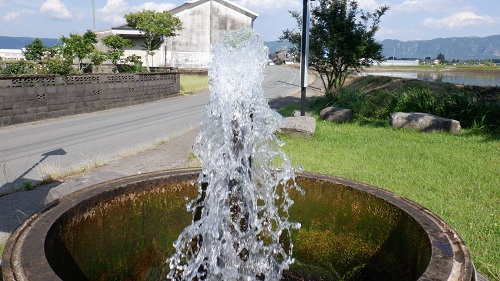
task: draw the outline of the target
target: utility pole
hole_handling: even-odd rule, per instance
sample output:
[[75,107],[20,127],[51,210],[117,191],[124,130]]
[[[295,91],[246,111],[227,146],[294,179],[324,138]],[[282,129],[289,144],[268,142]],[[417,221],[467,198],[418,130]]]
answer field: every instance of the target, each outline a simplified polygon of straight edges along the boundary
[[95,16],[95,0],[92,0],[92,4],[93,18],[93,30],[95,33],[96,29]]
[[309,0],[303,0],[302,25],[301,48],[301,68],[300,66],[301,74],[301,116],[305,116],[306,100],[306,96],[308,81],[308,70],[309,36],[309,11],[310,13],[309,6]]

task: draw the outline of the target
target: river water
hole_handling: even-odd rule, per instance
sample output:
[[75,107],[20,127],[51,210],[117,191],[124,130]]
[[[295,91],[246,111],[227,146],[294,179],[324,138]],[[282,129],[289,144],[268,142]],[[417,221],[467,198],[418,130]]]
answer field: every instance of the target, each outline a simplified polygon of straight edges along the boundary
[[371,71],[368,69],[357,74],[360,76],[366,76],[370,75],[379,76],[386,76],[402,78],[423,80],[424,81],[441,82],[445,82],[457,84],[487,86],[500,86],[500,72],[486,72],[482,73],[476,72],[460,72],[443,70],[439,71],[409,71],[391,70],[383,71],[379,70]]

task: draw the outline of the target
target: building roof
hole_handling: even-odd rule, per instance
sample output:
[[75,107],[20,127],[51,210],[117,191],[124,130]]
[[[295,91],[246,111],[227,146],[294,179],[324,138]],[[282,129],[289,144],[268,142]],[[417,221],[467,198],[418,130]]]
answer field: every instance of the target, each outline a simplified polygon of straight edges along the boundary
[[0,49],[0,53],[3,53],[8,54],[6,53],[13,54],[23,54],[24,52],[24,48],[19,48],[21,49]]
[[113,33],[113,34],[126,35],[133,35],[138,36],[142,35],[141,31],[138,30],[130,27],[126,24],[123,25],[111,28]]
[[254,20],[258,17],[258,14],[237,4],[227,0],[190,0],[168,11],[174,15],[180,12],[204,3],[208,1],[214,1],[248,16]]

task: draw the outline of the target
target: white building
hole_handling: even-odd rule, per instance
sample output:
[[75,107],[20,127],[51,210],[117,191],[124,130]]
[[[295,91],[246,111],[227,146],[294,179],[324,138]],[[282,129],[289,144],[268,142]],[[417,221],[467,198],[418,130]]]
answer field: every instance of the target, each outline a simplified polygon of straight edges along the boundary
[[0,49],[0,58],[2,58],[2,60],[25,60],[24,51],[23,49]]
[[[232,2],[227,0],[192,0],[168,11],[180,19],[183,25],[183,30],[179,31],[177,36],[171,37],[167,39],[153,57],[148,57],[149,65],[155,67],[172,66],[182,68],[207,68],[210,59],[210,51],[211,45],[218,41],[229,31],[239,29],[245,27],[251,28],[258,14]],[[124,55],[126,57],[133,54],[141,56],[144,66],[146,61],[145,56],[146,55],[141,46],[143,43],[142,34],[138,31],[125,25],[123,26],[115,27],[108,31],[99,33],[98,38],[113,34],[117,34],[132,41],[135,47],[126,49]]]
[[419,64],[419,60],[399,60],[395,59],[397,60],[389,60],[383,61],[378,65],[382,66],[418,66]]

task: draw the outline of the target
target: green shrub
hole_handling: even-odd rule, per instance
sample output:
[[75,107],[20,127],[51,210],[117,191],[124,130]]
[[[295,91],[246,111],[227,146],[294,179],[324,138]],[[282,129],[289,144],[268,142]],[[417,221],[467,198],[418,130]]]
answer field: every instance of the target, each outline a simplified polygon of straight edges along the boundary
[[139,56],[135,55],[131,55],[125,59],[125,63],[123,64],[118,64],[117,67],[118,72],[123,73],[138,73],[143,72],[144,68],[143,68],[141,59]]
[[0,70],[0,74],[12,75],[29,74],[36,74],[38,65],[36,63],[29,61],[22,60],[22,61],[11,62],[5,63],[5,67],[4,68]]

